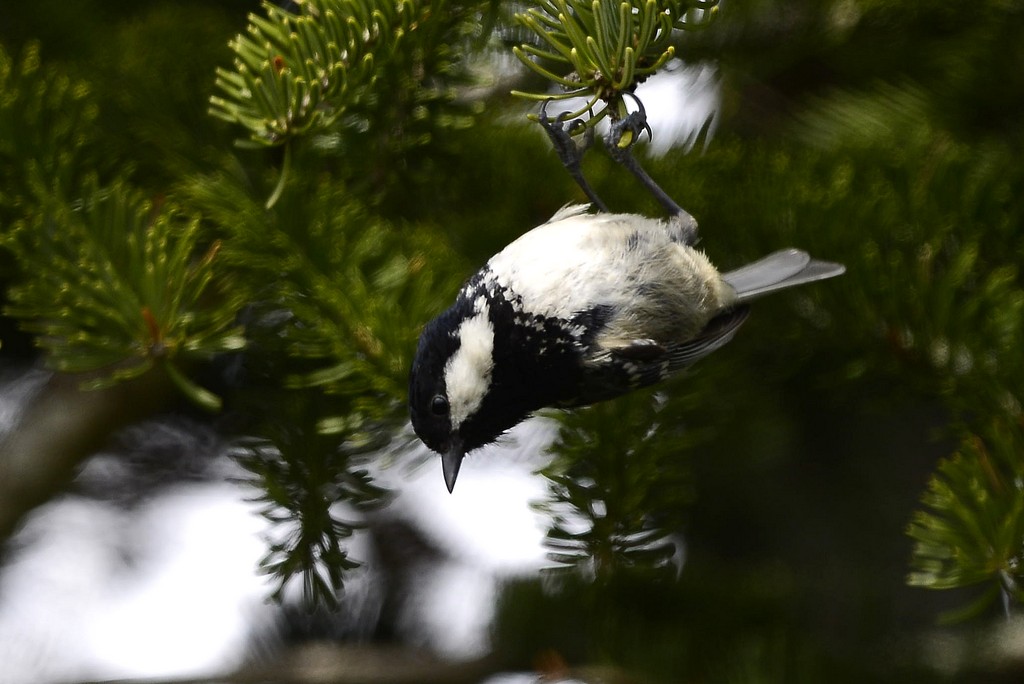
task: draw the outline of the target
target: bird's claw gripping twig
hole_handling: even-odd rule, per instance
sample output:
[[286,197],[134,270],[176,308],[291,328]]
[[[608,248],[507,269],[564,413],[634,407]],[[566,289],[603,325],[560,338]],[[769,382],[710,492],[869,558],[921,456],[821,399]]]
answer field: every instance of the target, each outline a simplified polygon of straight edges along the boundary
[[[571,112],[562,112],[552,120],[547,113],[547,108],[552,100],[548,99],[542,104],[539,115],[539,122],[547,134],[561,162],[595,207],[602,212],[608,212],[607,207],[590,186],[583,175],[581,165],[583,156],[594,140],[594,132],[592,127],[588,127],[583,119],[574,119],[567,122],[567,115]],[[573,135],[580,127],[584,128],[581,140],[578,144]]]
[[642,133],[646,133],[649,141],[653,140],[653,132],[647,120],[646,113],[641,101],[634,96],[638,109],[611,123],[609,132],[605,140],[609,152],[616,161],[621,161],[617,155],[624,149],[628,155],[629,149],[636,143]]
[[585,125],[585,121],[581,119],[566,120],[570,112],[562,112],[553,119],[547,115],[547,108],[552,100],[548,99],[542,104],[539,114],[539,122],[549,137],[556,152],[565,167],[570,170],[579,168],[582,160],[583,155],[593,142],[593,133],[592,129],[585,130],[581,146],[573,138],[574,133]]
[[[697,237],[697,221],[672,199],[646,172],[632,154],[632,147],[645,132],[650,140],[654,138],[642,102],[634,95],[630,94],[637,106],[636,110],[611,122],[609,131],[604,139],[605,146],[612,159],[630,171],[667,211],[682,240],[687,244],[695,244]],[[547,99],[541,106],[538,120],[548,136],[561,162],[598,211],[607,212],[607,207],[591,187],[583,175],[581,165],[583,156],[594,140],[594,128],[581,118],[568,120],[569,112],[563,112],[552,119],[546,111],[552,99]],[[582,137],[578,143],[575,137],[582,126]]]
[[646,172],[632,154],[632,147],[639,139],[642,133],[646,133],[649,140],[653,139],[652,131],[647,121],[646,113],[642,103],[635,95],[631,96],[639,108],[612,122],[608,133],[605,138],[605,146],[609,154],[615,161],[629,170],[679,224],[688,244],[695,242],[697,225],[696,220],[670,197]]

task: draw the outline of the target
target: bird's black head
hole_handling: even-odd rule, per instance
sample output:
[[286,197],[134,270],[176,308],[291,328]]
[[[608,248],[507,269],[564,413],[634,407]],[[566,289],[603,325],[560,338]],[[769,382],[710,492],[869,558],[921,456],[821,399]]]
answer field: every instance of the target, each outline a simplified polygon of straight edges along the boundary
[[[410,410],[413,428],[426,445],[441,455],[446,484],[451,491],[465,453],[495,441],[500,435],[526,418],[531,412],[544,406],[567,404],[581,382],[579,355],[572,337],[562,322],[522,312],[521,302],[492,277],[486,267],[468,282],[452,307],[428,324],[421,334],[410,380]],[[570,322],[570,327],[588,321]]]
[[501,404],[492,395],[495,337],[486,302],[482,295],[474,300],[461,295],[454,306],[426,325],[421,335],[410,379],[410,415],[415,432],[428,447],[441,455],[446,484],[452,491],[464,455],[469,451],[494,441],[509,424],[494,428],[490,419],[481,419],[486,410],[481,407]]

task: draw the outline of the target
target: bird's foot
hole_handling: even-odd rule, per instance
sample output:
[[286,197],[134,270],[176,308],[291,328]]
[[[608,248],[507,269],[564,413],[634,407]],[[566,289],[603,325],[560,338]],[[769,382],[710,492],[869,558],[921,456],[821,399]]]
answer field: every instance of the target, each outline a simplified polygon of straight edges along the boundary
[[612,122],[609,131],[604,140],[607,151],[614,160],[631,172],[665,209],[673,219],[674,224],[682,233],[687,244],[693,244],[696,240],[696,220],[668,195],[646,172],[633,155],[632,148],[645,132],[650,140],[654,137],[647,120],[646,112],[641,101],[635,95],[631,95],[637,106],[636,110]]
[[[562,112],[552,119],[547,113],[547,108],[552,100],[548,99],[542,104],[539,114],[539,122],[547,134],[560,160],[568,170],[579,169],[583,156],[592,143],[594,135],[592,129],[586,127],[586,122],[579,118],[568,120],[569,112]],[[575,137],[581,128],[585,129],[581,140],[578,144]]]
[[605,138],[605,145],[610,155],[615,161],[628,167],[630,163],[637,164],[632,158],[631,148],[639,139],[642,133],[646,133],[649,141],[653,139],[653,133],[647,121],[646,113],[641,101],[634,96],[638,109],[611,123],[609,131]]
[[[579,118],[568,120],[569,112],[562,112],[553,119],[547,115],[547,108],[552,100],[548,99],[542,104],[539,115],[539,122],[548,136],[557,155],[564,166],[592,203],[601,211],[607,211],[607,207],[590,186],[583,175],[581,165],[584,154],[594,142],[594,129],[587,126],[585,121]],[[582,137],[577,133],[582,128]]]

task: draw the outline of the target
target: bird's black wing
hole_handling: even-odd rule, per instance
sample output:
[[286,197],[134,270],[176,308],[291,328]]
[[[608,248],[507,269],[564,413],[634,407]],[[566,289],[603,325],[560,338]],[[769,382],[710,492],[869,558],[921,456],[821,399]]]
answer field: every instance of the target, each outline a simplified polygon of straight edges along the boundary
[[730,341],[749,314],[749,308],[742,305],[719,314],[711,320],[695,338],[679,344],[662,345],[650,340],[635,340],[625,345],[605,349],[602,354],[585,363],[577,393],[556,402],[557,406],[568,407],[584,405],[612,398],[660,381],[718,349]]
[[720,314],[711,320],[696,338],[677,345],[670,345],[667,349],[667,354],[670,374],[692,364],[728,343],[749,315],[749,307],[741,305]]

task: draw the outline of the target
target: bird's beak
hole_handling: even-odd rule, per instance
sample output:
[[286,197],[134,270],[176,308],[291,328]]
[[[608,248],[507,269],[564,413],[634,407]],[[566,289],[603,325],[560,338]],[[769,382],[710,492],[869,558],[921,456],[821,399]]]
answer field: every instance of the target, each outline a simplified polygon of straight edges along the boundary
[[463,446],[461,440],[457,436],[453,436],[451,444],[449,448],[445,453],[441,455],[443,471],[445,482],[449,492],[452,492],[459,472],[464,455]]

